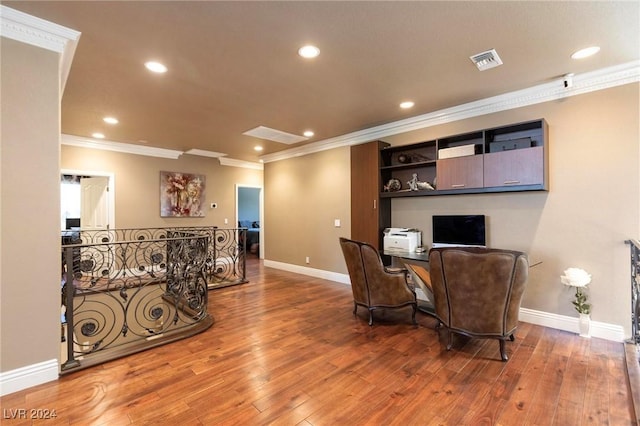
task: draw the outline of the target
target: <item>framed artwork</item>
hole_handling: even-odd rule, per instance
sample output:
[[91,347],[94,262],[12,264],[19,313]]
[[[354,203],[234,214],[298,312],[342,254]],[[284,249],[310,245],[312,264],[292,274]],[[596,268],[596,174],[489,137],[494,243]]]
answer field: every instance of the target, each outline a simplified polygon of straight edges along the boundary
[[204,217],[206,179],[205,175],[201,175],[185,173],[160,171],[160,211],[161,217]]

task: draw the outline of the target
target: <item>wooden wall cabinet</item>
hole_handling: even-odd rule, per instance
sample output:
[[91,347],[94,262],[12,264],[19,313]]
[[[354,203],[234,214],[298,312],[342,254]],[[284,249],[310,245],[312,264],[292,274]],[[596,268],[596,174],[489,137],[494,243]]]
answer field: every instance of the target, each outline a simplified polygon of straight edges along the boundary
[[437,179],[436,183],[439,190],[482,188],[484,179],[483,176],[483,157],[480,155],[462,156],[461,157],[438,160],[437,165]]
[[524,185],[540,185],[544,183],[544,154],[542,146],[530,148],[484,154],[484,186],[491,187],[502,187]]
[[[514,191],[548,191],[548,126],[544,119],[504,126],[403,146],[382,146],[380,158],[381,164],[379,172],[380,180],[381,199],[411,196],[425,196]],[[408,182],[415,174],[420,181],[425,181],[434,186],[435,190],[410,190]],[[400,190],[388,190],[388,185],[392,180],[401,183]],[[451,151],[457,152],[451,158]]]
[[382,186],[380,175],[381,159],[381,151],[390,144],[383,142],[376,141],[358,145],[351,146],[351,239],[366,242],[381,250],[382,246],[383,230],[391,225],[391,202],[389,198],[381,199],[380,195]]

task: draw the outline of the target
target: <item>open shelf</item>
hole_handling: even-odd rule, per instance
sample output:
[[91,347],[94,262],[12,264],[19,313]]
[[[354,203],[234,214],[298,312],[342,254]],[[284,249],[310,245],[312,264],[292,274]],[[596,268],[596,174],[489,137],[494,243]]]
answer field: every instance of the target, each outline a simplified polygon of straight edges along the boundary
[[[445,137],[440,139],[399,146],[385,146],[380,149],[380,166],[381,198],[447,195],[496,192],[527,191],[548,191],[548,126],[544,119],[514,124]],[[416,179],[423,188],[425,182],[431,185],[436,190],[408,190],[412,184],[415,188]],[[389,188],[399,188],[399,190],[389,190]]]

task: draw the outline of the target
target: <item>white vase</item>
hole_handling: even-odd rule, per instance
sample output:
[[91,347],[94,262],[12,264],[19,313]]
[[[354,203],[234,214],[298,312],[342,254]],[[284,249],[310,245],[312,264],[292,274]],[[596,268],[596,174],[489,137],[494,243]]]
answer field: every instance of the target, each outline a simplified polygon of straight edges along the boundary
[[589,338],[591,337],[591,323],[589,314],[583,314],[581,313],[579,317],[579,336]]

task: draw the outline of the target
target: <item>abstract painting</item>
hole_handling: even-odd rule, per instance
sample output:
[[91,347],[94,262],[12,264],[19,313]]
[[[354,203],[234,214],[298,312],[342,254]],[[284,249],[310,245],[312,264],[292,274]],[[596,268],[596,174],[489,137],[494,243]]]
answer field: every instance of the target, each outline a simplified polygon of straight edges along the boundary
[[204,217],[206,177],[203,175],[175,172],[160,171],[160,199],[161,217]]

